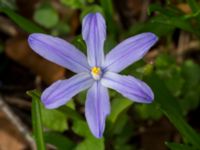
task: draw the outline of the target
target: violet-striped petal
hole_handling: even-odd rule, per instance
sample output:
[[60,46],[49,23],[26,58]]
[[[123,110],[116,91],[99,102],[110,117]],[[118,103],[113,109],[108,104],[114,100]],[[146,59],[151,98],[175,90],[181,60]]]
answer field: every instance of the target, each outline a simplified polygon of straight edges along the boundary
[[69,79],[65,80],[59,80],[54,83],[49,87],[42,93],[41,99],[46,108],[51,109],[56,108],[60,106],[65,104],[67,102],[75,95],[81,91],[82,91],[88,88],[92,85],[94,81],[89,73],[80,73],[76,75],[75,75]]
[[91,13],[84,17],[82,27],[82,35],[84,40],[85,40],[87,47],[87,53],[89,65],[93,67],[94,66],[101,66],[104,60],[104,50],[103,52],[104,43],[106,36],[106,28],[105,21],[103,17],[100,13]]
[[105,127],[105,123],[106,117],[109,113],[110,115],[110,104],[109,100],[108,89],[104,87],[98,81],[93,84],[93,85],[88,91],[87,96],[85,110],[85,114],[89,127],[91,131],[95,137],[100,138],[104,135],[103,134]]
[[128,66],[140,59],[146,54],[151,47],[155,44],[158,39],[157,36],[152,33],[144,33],[131,37],[124,41],[119,44],[108,53],[105,59],[105,66],[103,67],[105,71],[119,72],[126,68]]
[[62,39],[44,34],[38,33],[33,33],[35,34],[31,34],[28,39],[28,42],[31,48],[38,54],[48,60],[66,68],[76,73],[84,72],[89,70],[89,66],[86,58],[85,55],[72,45],[66,41]]
[[131,76],[125,76],[110,72],[106,72],[103,77],[101,81],[102,85],[104,86],[115,90],[121,94],[125,97],[129,98],[131,100],[142,103],[150,103],[153,101],[154,97],[154,95],[151,89],[147,84],[142,81]]

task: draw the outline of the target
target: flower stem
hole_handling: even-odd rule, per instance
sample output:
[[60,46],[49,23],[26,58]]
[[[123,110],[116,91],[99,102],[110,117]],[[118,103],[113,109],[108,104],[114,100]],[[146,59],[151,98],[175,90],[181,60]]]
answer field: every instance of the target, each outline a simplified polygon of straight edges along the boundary
[[32,117],[33,133],[36,144],[38,150],[46,150],[46,148],[43,135],[42,121],[41,112],[41,108],[39,92],[38,92],[34,90],[35,91],[31,91],[27,92],[28,95],[32,97]]

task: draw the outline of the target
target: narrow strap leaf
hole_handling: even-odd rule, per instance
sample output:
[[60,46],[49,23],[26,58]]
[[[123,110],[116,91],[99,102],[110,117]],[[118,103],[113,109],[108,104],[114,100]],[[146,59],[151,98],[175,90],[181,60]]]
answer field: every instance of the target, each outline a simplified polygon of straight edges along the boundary
[[42,123],[41,112],[40,99],[39,92],[38,92],[35,90],[31,91],[28,91],[27,94],[32,97],[32,119],[33,129],[33,133],[36,144],[38,150],[46,150],[45,144],[44,141],[43,132]]

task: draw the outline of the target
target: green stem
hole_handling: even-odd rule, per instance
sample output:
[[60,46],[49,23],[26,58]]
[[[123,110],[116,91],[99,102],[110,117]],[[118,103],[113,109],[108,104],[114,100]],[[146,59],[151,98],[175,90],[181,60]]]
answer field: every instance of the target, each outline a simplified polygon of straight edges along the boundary
[[42,124],[41,110],[40,97],[37,91],[28,91],[30,92],[26,93],[32,97],[32,121],[33,129],[33,133],[37,147],[38,150],[46,150],[46,148],[44,140]]

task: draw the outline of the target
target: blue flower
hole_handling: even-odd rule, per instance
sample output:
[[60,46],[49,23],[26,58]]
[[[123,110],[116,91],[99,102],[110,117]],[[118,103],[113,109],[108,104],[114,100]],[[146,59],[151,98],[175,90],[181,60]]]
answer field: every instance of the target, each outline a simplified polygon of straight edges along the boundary
[[84,17],[82,28],[82,34],[87,46],[87,57],[75,47],[66,41],[59,38],[44,34],[36,33],[30,35],[28,39],[29,44],[32,49],[41,56],[48,60],[53,62],[70,70],[78,74],[69,79],[56,81],[42,93],[41,99],[46,108],[53,109],[65,104],[75,95],[84,90],[88,89],[85,107],[85,116],[90,129],[95,137],[102,138],[105,127],[105,122],[106,118],[110,113],[110,106],[108,88],[114,89],[125,97],[133,101],[144,103],[150,103],[154,100],[154,95],[151,89],[148,85],[132,76],[128,76],[117,74],[121,71],[133,63],[141,59],[156,42],[158,40],[157,36],[152,33],[143,33],[129,38],[115,47],[105,56],[103,50],[106,37],[106,27],[104,19],[100,13],[91,13]]

